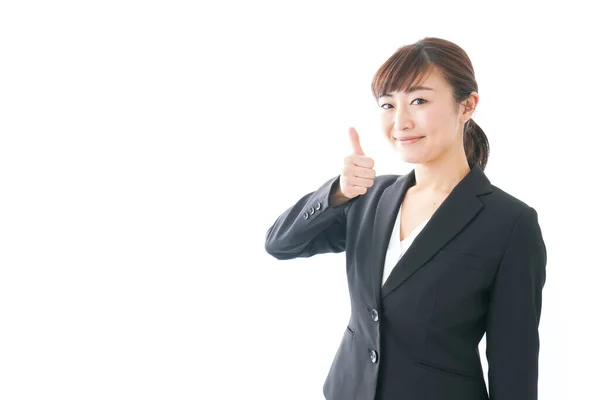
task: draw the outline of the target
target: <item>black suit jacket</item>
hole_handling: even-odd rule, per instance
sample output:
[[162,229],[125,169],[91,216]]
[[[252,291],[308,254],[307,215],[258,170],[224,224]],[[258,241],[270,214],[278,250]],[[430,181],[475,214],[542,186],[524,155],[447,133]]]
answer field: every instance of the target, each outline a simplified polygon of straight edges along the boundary
[[[351,304],[351,315],[323,386],[324,396],[331,400],[537,400],[539,339],[538,330],[546,272],[546,251],[535,209],[491,184],[479,166],[470,164],[471,170],[455,187],[439,207],[381,286],[384,258],[400,205],[408,188],[415,184],[414,169],[406,175],[379,175],[367,193],[336,207],[330,205],[329,198],[339,183],[339,175],[331,178],[315,191],[305,195],[279,216],[267,232],[265,246],[267,252],[280,260],[346,251],[346,268]],[[485,384],[478,346],[485,332],[488,367],[489,397]]]

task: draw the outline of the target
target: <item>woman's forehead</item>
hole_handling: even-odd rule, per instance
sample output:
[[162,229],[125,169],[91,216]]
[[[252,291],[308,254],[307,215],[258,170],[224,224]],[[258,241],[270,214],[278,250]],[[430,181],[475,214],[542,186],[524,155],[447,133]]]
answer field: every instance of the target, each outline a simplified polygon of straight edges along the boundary
[[398,87],[388,91],[387,93],[382,94],[382,96],[392,94],[411,94],[417,91],[437,92],[438,91],[444,90],[443,78],[435,68],[425,74],[423,74],[415,79],[406,89],[402,90]]

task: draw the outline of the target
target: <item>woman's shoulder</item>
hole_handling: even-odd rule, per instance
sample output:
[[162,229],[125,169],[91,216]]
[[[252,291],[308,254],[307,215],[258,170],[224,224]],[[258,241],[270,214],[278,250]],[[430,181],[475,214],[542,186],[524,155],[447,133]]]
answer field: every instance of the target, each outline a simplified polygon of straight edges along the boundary
[[492,191],[489,195],[481,197],[483,202],[484,200],[485,205],[491,207],[506,210],[510,210],[514,213],[519,215],[530,208],[533,208],[525,200],[497,186],[492,184]]
[[371,195],[378,193],[382,193],[386,189],[391,186],[395,184],[406,175],[390,174],[383,174],[375,177],[374,179],[373,186],[369,188],[367,194],[371,191]]
[[374,179],[374,183],[380,186],[388,186],[393,183],[405,176],[406,175],[390,174],[385,174],[381,175],[377,175]]

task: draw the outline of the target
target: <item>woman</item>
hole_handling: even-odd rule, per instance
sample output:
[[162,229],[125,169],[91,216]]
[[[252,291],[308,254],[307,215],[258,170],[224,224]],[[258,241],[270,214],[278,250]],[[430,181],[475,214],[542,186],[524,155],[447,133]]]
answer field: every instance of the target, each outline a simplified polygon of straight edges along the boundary
[[[546,250],[535,209],[491,184],[483,172],[490,152],[485,134],[471,118],[479,99],[473,68],[465,51],[449,41],[429,37],[399,49],[376,71],[371,90],[381,110],[383,133],[405,162],[416,164],[410,174],[375,176],[373,160],[364,155],[355,129],[349,129],[354,152],[345,159],[342,172],[304,196],[277,218],[266,234],[265,251],[281,260],[345,251],[347,276],[351,301],[351,317],[322,389],[327,400],[484,400],[537,400],[539,339],[538,330],[546,271]],[[489,396],[485,383],[478,346],[485,332],[488,367]]]

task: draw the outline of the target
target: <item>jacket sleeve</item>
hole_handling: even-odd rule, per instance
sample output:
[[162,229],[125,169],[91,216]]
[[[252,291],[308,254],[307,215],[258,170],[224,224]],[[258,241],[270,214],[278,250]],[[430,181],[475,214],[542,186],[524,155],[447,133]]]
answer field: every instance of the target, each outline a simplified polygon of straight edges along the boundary
[[317,254],[326,253],[338,253],[345,250],[346,243],[346,217],[348,208],[354,203],[358,196],[345,203],[334,207],[330,205],[329,196],[333,194],[339,184],[340,174],[326,181],[317,191],[306,194],[293,205],[280,215],[266,233],[265,250],[271,255],[280,260],[286,260],[301,257],[310,257]]
[[537,213],[534,208],[528,207],[520,217],[513,228],[508,244],[499,265],[491,293],[486,325],[486,355],[488,362],[488,380],[490,400],[537,400],[538,372],[539,338],[538,330],[542,303],[542,291],[546,278],[546,249],[538,221]]

